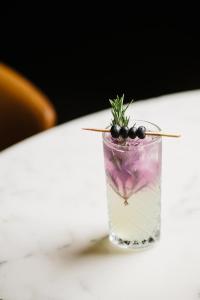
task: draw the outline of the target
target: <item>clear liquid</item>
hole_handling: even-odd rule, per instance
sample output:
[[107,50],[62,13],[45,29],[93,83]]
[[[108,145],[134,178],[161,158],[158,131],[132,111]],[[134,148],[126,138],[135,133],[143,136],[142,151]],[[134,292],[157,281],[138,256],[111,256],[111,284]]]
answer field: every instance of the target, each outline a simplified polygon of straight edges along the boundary
[[109,214],[110,236],[111,241],[116,244],[123,247],[127,247],[135,248],[146,247],[152,245],[155,241],[159,239],[160,231],[160,185],[157,181],[157,183],[153,185],[149,185],[143,188],[139,191],[131,196],[128,200],[128,204],[126,206],[124,199],[112,189],[112,188],[107,182],[107,188],[108,210]]

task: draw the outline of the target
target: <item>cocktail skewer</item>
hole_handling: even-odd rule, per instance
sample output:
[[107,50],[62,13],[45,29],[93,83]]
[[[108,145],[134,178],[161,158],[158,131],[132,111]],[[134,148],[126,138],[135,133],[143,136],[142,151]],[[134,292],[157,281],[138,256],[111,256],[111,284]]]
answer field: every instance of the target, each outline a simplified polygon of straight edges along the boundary
[[[182,136],[179,134],[170,133],[158,132],[160,131],[156,132],[146,131],[145,134],[148,135],[157,136],[170,137],[177,138]],[[104,129],[88,128],[83,128],[81,129],[90,131],[99,132],[110,132],[110,130],[108,129]]]

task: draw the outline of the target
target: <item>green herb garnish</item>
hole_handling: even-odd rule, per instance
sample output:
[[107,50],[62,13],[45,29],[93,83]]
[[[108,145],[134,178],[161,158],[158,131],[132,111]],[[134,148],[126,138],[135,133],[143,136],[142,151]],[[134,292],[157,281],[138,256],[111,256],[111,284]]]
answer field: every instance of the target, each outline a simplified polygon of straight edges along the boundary
[[125,115],[126,111],[129,106],[133,101],[133,100],[129,103],[126,105],[124,105],[124,93],[120,98],[117,94],[117,98],[112,100],[109,100],[111,105],[111,111],[113,119],[112,120],[110,126],[117,125],[121,127],[124,126],[128,126],[130,118]]

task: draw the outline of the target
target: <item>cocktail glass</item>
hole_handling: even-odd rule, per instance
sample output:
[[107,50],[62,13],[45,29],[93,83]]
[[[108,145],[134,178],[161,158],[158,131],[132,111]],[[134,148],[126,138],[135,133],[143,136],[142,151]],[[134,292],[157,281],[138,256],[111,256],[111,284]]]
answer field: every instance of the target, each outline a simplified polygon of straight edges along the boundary
[[[160,186],[161,180],[162,137],[156,136],[147,136],[143,139],[137,138],[133,140],[129,138],[125,141],[121,139],[120,141],[112,138],[110,133],[103,133],[103,143],[105,167],[107,191],[108,210],[109,218],[109,237],[112,243],[125,248],[138,248],[147,247],[153,244],[160,236],[160,210],[161,190]],[[145,126],[148,131],[160,131],[160,128],[154,124],[146,121],[135,121],[135,126]]]

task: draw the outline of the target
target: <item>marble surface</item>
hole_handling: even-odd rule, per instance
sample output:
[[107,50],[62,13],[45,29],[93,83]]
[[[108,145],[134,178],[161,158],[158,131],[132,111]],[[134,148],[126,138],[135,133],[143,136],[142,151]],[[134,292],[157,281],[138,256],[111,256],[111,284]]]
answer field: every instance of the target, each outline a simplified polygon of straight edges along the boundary
[[162,219],[162,234],[160,242],[150,249],[139,252],[128,250],[120,250],[108,243],[107,209],[101,135],[94,133],[81,131],[80,127],[104,127],[110,117],[110,112],[106,110],[75,120],[36,136],[14,146],[0,154],[0,298],[4,300],[43,300],[128,299],[144,299],[191,300],[200,299],[200,156],[200,140],[198,136],[200,125],[200,90],[165,96],[143,102],[134,103],[130,110],[136,119],[145,119],[158,124],[163,130],[182,133],[182,139],[163,139]]

